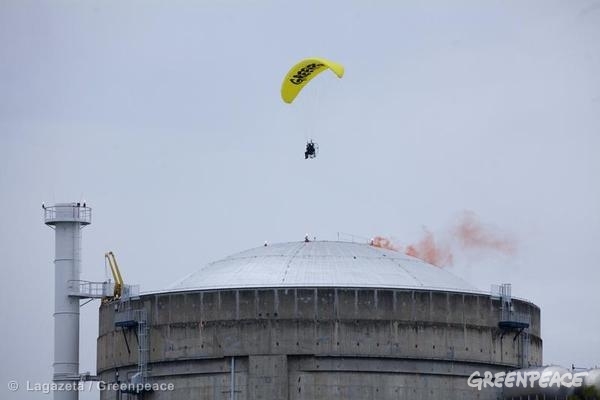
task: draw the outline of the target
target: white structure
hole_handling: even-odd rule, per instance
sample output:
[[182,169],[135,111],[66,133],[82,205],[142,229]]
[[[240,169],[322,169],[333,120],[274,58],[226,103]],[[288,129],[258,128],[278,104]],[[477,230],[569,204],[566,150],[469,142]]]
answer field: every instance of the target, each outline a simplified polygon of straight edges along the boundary
[[442,268],[436,267],[421,260],[398,252],[358,243],[318,241],[296,242],[271,244],[244,251],[221,260],[205,265],[168,288],[170,292],[181,291],[231,288],[302,287],[357,287],[430,289],[478,293],[478,289]]
[[[79,373],[79,310],[81,297],[94,297],[81,294],[80,268],[81,258],[81,229],[91,223],[91,208],[79,203],[61,203],[48,207],[44,207],[44,214],[45,224],[55,229],[55,300],[54,323],[54,358],[53,367],[54,371],[53,380],[57,382],[77,384],[81,379]],[[79,398],[77,390],[54,391],[54,399],[67,400],[75,400]]]

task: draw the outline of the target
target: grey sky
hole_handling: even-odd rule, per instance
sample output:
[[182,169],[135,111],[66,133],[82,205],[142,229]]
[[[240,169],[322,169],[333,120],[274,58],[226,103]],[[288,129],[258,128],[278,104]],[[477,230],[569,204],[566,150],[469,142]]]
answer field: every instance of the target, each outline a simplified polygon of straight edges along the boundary
[[[335,239],[338,230],[366,236],[389,235],[404,243],[418,239],[423,225],[436,232],[451,223],[464,209],[518,237],[519,251],[515,257],[460,257],[451,271],[485,290],[493,283],[512,282],[514,293],[541,306],[545,363],[585,366],[600,365],[600,303],[598,296],[600,245],[600,160],[600,3],[593,1],[354,2],[168,1],[48,1],[6,0],[0,2],[0,207],[4,212],[0,232],[0,258],[3,263],[0,383],[5,397],[27,399],[42,395],[6,391],[7,380],[50,381],[52,357],[53,235],[42,223],[40,202],[86,200],[94,209],[94,223],[83,232],[84,279],[104,280],[103,252],[115,251],[127,282],[141,284],[143,290],[160,289],[207,262],[270,241],[300,240],[307,231],[321,239]],[[347,75],[339,82],[332,75],[319,77],[321,108],[316,122],[306,122],[312,93],[301,93],[295,108],[282,103],[279,97],[280,80],[293,62],[314,54],[344,63]],[[95,371],[97,303],[83,307],[81,369]],[[307,163],[302,154],[307,131],[320,145],[320,157]]]

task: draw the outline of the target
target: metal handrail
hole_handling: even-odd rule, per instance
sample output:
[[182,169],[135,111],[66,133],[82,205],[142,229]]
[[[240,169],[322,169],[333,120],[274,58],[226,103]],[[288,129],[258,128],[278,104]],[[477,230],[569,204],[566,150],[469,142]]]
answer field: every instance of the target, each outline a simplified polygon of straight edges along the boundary
[[108,282],[95,282],[80,280],[71,280],[67,282],[69,283],[70,294],[76,296],[94,298],[99,298],[107,296],[111,289],[112,283]]
[[[250,289],[254,290],[265,289],[330,289],[371,290],[391,290],[428,291],[454,293],[469,295],[479,295],[488,296],[493,299],[497,299],[497,294],[490,291],[486,291],[474,289],[465,290],[461,289],[429,286],[415,286],[407,285],[401,286],[381,285],[373,286],[365,285],[361,286],[353,285],[342,286],[336,285],[317,284],[313,285],[283,286],[247,285],[243,286],[237,285],[219,285],[194,288],[175,288],[152,290],[142,291],[139,296],[147,296],[159,294],[190,292],[215,291],[242,290]],[[511,299],[528,303],[537,307],[532,300],[512,295]]]
[[45,223],[52,222],[59,220],[72,221],[87,223],[91,223],[92,211],[91,207],[85,207],[74,203],[71,205],[62,205],[48,206],[44,207],[44,217]]
[[116,311],[114,315],[114,322],[117,323],[130,321],[134,321],[138,323],[146,323],[146,313],[145,309],[125,309],[127,310]]
[[528,313],[511,311],[510,309],[506,308],[505,308],[501,310],[501,321],[511,321],[531,324],[531,314]]
[[122,288],[121,300],[125,300],[139,297],[140,291],[140,286],[138,285],[131,285],[125,284]]

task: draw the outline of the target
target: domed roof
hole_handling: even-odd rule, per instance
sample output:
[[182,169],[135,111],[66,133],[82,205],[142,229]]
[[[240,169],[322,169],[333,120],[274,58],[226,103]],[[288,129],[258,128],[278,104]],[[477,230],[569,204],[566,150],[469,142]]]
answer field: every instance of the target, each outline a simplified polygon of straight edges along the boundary
[[318,241],[281,243],[263,246],[245,251],[206,265],[169,287],[167,291],[178,291],[237,288],[312,287],[347,287],[400,288],[432,289],[471,292],[477,292],[477,289],[444,269],[434,266],[416,258],[397,252],[359,243]]

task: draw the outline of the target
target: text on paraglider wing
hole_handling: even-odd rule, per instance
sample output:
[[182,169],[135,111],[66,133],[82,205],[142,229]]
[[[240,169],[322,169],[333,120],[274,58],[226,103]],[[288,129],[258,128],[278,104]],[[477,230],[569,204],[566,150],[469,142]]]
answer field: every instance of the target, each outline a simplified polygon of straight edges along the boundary
[[318,63],[313,63],[308,65],[307,65],[299,70],[290,78],[290,82],[297,85],[301,84],[316,70],[324,66],[324,64]]

